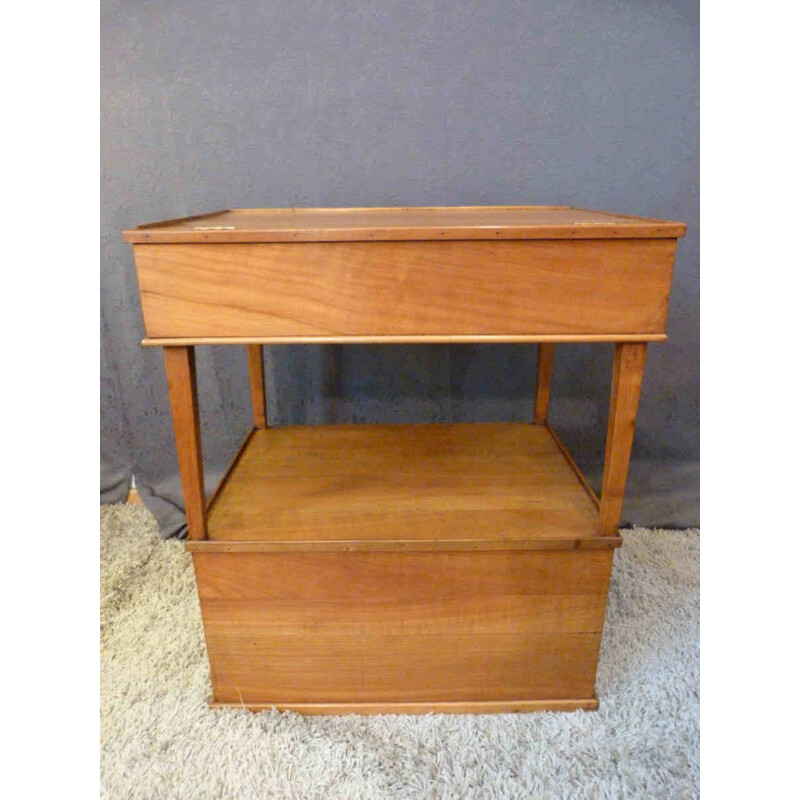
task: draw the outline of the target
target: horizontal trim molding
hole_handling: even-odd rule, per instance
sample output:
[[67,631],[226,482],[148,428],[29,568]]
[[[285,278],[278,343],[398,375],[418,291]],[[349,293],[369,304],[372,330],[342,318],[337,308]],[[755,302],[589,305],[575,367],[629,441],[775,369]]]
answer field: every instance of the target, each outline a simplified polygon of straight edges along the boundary
[[184,545],[188,551],[197,553],[288,552],[386,552],[475,551],[479,552],[496,551],[600,550],[617,548],[623,544],[621,536],[606,536],[587,538],[514,539],[500,540],[473,539],[423,540],[283,540],[261,541],[231,540],[187,540]]
[[512,335],[478,334],[459,335],[453,334],[432,335],[336,336],[277,336],[255,337],[149,337],[142,340],[141,345],[148,347],[239,345],[258,344],[268,345],[325,344],[455,344],[484,343],[488,344],[519,343],[563,343],[662,342],[667,340],[667,335],[662,333],[609,334],[516,334]]
[[527,700],[488,701],[397,702],[353,703],[262,703],[244,702],[240,703],[210,702],[211,709],[247,709],[257,713],[275,708],[281,711],[294,711],[305,715],[378,714],[416,714],[439,713],[453,714],[508,713],[522,713],[546,711],[557,711],[566,712],[580,710],[594,711],[598,709],[599,703],[596,697],[581,699],[549,699]]

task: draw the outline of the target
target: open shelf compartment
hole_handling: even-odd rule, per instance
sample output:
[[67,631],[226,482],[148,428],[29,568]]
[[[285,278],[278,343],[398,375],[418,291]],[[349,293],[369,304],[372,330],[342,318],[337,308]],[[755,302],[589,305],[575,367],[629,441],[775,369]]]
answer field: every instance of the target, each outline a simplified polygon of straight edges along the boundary
[[191,550],[489,550],[602,548],[619,546],[619,537],[599,536],[597,501],[570,457],[548,426],[519,423],[462,423],[454,424],[291,426],[252,431],[211,501],[208,511],[208,540],[188,542]]

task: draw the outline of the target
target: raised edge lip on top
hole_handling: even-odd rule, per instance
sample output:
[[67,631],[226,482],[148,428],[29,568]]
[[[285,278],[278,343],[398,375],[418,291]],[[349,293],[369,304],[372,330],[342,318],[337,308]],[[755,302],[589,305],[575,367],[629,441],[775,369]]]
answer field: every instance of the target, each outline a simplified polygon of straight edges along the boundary
[[[686,223],[648,218],[568,206],[436,206],[430,207],[301,208],[251,209],[224,209],[197,215],[148,223],[123,231],[123,240],[129,243],[206,243],[364,241],[495,240],[544,239],[680,238],[686,234]],[[329,225],[313,224],[306,228],[273,226],[238,228],[224,225],[169,229],[193,221],[210,220],[231,213],[266,213],[278,216],[291,215],[294,219],[305,214],[344,213],[362,213],[369,216],[383,212],[399,214],[422,212],[474,212],[482,210],[487,212],[551,210],[580,212],[605,215],[613,219],[603,220],[577,220],[569,222],[555,222],[551,221],[503,224],[483,224],[467,221],[462,224],[452,222],[402,225],[395,221],[389,224]]]

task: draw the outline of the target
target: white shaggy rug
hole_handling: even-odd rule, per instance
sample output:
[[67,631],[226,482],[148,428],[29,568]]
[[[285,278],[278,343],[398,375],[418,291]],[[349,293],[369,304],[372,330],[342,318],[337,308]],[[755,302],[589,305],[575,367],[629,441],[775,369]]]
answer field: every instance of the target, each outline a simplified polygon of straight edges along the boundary
[[624,533],[625,544],[616,554],[597,683],[600,712],[451,716],[305,717],[292,713],[209,710],[210,683],[191,563],[180,542],[160,540],[154,519],[143,506],[121,505],[101,508],[101,781],[103,798],[257,799],[464,798],[691,798],[699,796],[699,532],[638,529]]

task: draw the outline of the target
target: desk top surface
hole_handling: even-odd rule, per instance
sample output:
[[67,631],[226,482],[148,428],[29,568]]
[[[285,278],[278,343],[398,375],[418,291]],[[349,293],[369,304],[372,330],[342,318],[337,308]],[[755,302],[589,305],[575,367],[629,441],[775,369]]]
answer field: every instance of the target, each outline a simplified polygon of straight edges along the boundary
[[223,210],[201,215],[147,224],[124,231],[123,240],[134,244],[272,242],[445,240],[676,238],[685,235],[686,226],[682,223],[560,206],[464,207],[249,209]]

